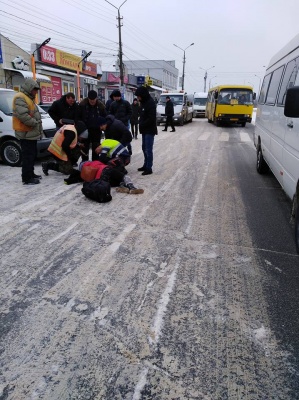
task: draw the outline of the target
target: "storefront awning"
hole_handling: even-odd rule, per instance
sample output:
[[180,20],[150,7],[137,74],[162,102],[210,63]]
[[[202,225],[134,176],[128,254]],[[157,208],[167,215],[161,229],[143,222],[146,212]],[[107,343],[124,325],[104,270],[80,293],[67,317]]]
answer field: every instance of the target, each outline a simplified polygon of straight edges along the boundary
[[164,89],[163,88],[152,85],[147,88],[162,92]]
[[[11,68],[3,68],[6,70],[12,71],[18,73],[19,73],[25,78],[33,78],[33,74],[31,71],[27,71],[19,70]],[[40,82],[51,82],[50,78],[44,75],[36,73],[36,80]]]

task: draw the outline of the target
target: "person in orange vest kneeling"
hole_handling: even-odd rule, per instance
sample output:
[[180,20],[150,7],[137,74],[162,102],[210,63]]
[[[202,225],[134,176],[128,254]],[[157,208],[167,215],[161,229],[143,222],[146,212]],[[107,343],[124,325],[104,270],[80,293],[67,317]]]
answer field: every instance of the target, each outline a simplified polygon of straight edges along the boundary
[[79,142],[89,135],[86,126],[82,121],[77,121],[73,124],[68,124],[64,125],[56,132],[48,149],[48,151],[52,154],[54,161],[43,162],[42,167],[43,173],[48,177],[48,171],[52,170],[66,174],[71,174],[73,170],[73,166],[76,165],[78,160],[83,153],[82,152],[83,145]]

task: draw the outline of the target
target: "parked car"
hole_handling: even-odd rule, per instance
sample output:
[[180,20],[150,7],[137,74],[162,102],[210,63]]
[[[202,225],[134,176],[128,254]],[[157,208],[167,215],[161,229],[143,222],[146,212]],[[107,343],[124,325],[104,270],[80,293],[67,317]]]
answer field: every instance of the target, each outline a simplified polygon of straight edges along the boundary
[[40,106],[47,114],[48,112],[48,111],[52,104],[39,104],[39,108]]
[[[12,127],[12,119],[13,111],[12,106],[13,98],[16,93],[14,90],[0,88],[0,159],[6,164],[12,166],[20,166],[22,161],[21,149],[19,140],[15,137],[15,133]],[[56,125],[49,115],[43,109],[38,106],[41,114],[43,130],[43,137],[37,141],[37,157],[43,157],[51,155],[47,150],[56,131]]]

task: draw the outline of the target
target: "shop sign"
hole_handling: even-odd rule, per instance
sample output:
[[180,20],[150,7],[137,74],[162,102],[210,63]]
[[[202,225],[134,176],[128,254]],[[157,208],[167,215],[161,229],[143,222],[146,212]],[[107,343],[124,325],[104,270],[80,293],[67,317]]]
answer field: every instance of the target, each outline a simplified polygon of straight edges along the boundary
[[57,77],[50,77],[51,81],[51,83],[40,82],[41,90],[41,99],[42,103],[52,103],[52,102],[61,98],[62,94],[61,78]]

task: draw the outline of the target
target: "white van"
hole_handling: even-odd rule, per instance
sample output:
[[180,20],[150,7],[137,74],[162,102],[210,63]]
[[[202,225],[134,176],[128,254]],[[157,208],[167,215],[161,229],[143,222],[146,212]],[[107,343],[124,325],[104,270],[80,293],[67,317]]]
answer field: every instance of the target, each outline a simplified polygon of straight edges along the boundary
[[193,113],[194,117],[205,117],[205,113],[207,100],[208,94],[207,92],[197,92],[199,93],[194,93]]
[[[20,166],[22,161],[20,144],[19,140],[15,137],[15,133],[12,127],[12,118],[13,112],[12,105],[13,99],[16,93],[14,90],[0,88],[0,159],[6,164],[12,166]],[[43,157],[51,154],[47,152],[47,150],[56,131],[56,125],[50,116],[43,109],[38,106],[41,114],[43,130],[44,135],[37,143],[37,157]]]
[[298,71],[299,59],[299,34],[271,59],[264,77],[258,101],[255,126],[254,141],[257,151],[257,171],[262,174],[270,168],[284,190],[293,203],[292,211],[292,215],[295,219],[295,238],[297,250],[299,254],[299,140],[299,75]]
[[166,102],[166,97],[169,96],[174,106],[174,113],[173,120],[175,124],[183,125],[188,122],[192,122],[193,114],[193,94],[188,94],[182,91],[183,92],[163,92],[160,96],[159,103],[158,101],[156,112],[157,110],[157,125],[160,125],[160,123],[166,122],[165,108]]

